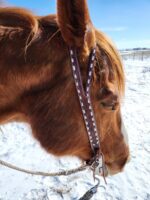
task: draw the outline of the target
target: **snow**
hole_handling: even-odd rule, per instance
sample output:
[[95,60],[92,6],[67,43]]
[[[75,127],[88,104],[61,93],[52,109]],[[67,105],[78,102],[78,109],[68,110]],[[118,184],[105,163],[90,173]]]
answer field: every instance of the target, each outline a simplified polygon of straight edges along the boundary
[[[128,132],[131,155],[131,159],[130,163],[126,165],[124,172],[107,178],[107,186],[101,177],[101,187],[99,187],[98,192],[93,198],[93,200],[150,200],[150,133],[150,59],[140,60],[131,60],[128,59],[124,61],[126,77],[126,94],[122,110],[125,125]],[[0,200],[77,200],[89,189],[94,185],[91,171],[81,172],[77,174],[66,177],[45,177],[33,176],[11,170],[0,165]],[[80,161],[76,158],[67,157],[58,159],[51,155],[48,155],[32,137],[30,129],[26,124],[11,123],[6,125],[1,126],[0,139],[0,159],[4,160],[24,168],[46,171],[57,171],[63,169],[70,169],[80,165]]]

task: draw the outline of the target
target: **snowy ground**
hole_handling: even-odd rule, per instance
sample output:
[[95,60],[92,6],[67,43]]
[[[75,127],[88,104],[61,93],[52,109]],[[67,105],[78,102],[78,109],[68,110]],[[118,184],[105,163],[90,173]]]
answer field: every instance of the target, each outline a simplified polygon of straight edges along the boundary
[[[108,186],[105,185],[102,178],[101,182],[104,187],[99,188],[98,193],[93,198],[93,200],[150,200],[150,122],[150,59],[142,61],[138,60],[128,60],[124,61],[127,82],[125,102],[124,101],[123,112],[124,120],[128,131],[131,154],[131,161],[126,167],[124,172],[115,176],[107,178]],[[14,171],[0,166],[0,200],[78,200],[84,193],[87,190],[93,186],[93,180],[90,172],[85,172],[67,177],[54,178],[42,177],[35,177]],[[67,158],[57,159],[50,155],[48,155],[41,149],[39,145],[31,136],[30,130],[26,125],[13,123],[1,127],[0,138],[0,159],[8,161],[17,165],[31,169],[36,169],[46,171],[50,170],[55,171],[66,168],[71,168],[79,165],[79,161],[74,158]]]

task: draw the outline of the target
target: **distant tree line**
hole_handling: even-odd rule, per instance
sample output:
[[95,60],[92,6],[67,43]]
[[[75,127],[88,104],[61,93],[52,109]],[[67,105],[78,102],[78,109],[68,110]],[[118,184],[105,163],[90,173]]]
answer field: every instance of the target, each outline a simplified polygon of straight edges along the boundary
[[146,50],[150,50],[150,48],[144,48],[138,47],[136,48],[132,48],[120,49],[120,51],[137,51]]

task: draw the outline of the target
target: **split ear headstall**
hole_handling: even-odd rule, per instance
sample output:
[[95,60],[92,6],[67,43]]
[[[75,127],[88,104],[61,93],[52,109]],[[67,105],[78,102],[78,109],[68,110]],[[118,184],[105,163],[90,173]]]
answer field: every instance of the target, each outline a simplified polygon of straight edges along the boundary
[[91,167],[94,172],[95,175],[95,171],[96,172],[100,173],[104,165],[103,157],[101,152],[100,143],[100,136],[98,133],[98,132],[94,115],[94,113],[91,101],[90,94],[91,85],[93,72],[95,57],[96,59],[96,47],[93,48],[91,52],[89,57],[88,68],[88,74],[87,79],[86,88],[84,89],[82,80],[80,68],[77,56],[76,48],[74,48],[70,47],[69,49],[72,67],[72,70],[75,84],[78,97],[83,116],[84,121],[88,135],[92,151],[93,151],[93,155],[90,161],[88,161],[88,163]]

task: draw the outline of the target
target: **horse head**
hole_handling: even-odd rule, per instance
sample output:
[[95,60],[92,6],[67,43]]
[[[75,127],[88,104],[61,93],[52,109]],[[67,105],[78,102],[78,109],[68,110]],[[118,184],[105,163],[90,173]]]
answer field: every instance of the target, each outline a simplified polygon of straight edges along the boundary
[[0,8],[0,94],[0,119],[1,123],[13,120],[25,121],[31,125],[33,135],[40,143],[43,148],[48,152],[58,156],[71,155],[76,156],[86,161],[90,159],[92,155],[92,151],[90,145],[80,106],[75,87],[74,80],[72,75],[71,64],[68,47],[75,47],[80,65],[83,86],[85,86],[87,77],[87,66],[89,55],[92,49],[96,44],[96,58],[94,62],[94,68],[91,87],[91,100],[94,112],[100,139],[101,149],[105,159],[105,163],[110,174],[114,174],[122,171],[129,157],[129,149],[125,134],[121,112],[121,102],[124,91],[124,76],[122,64],[119,56],[113,45],[107,37],[101,32],[96,29],[91,22],[87,6],[86,0],[57,0],[57,15],[51,15],[43,17],[38,17],[26,10],[15,8]]

